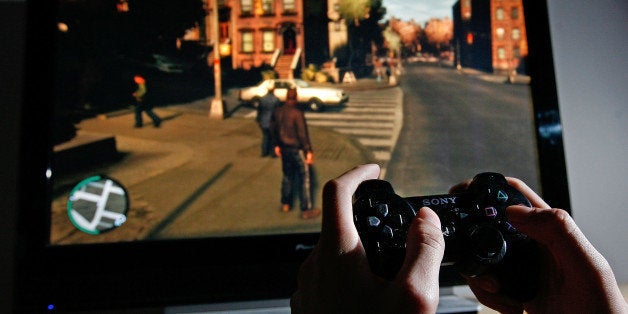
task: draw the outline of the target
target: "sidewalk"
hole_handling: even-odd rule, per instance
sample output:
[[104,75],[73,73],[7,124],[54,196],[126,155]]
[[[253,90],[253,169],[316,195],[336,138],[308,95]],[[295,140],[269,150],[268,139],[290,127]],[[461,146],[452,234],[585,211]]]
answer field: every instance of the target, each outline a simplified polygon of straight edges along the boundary
[[[224,95],[226,119],[209,119],[209,99],[154,109],[156,113],[165,120],[160,128],[154,128],[149,123],[143,128],[133,129],[133,111],[122,111],[82,121],[78,126],[78,136],[65,146],[66,150],[79,147],[69,159],[77,163],[87,152],[79,150],[87,146],[80,143],[87,138],[115,138],[115,152],[109,147],[94,148],[98,157],[109,156],[108,161],[56,176],[56,186],[66,188],[54,201],[52,221],[52,241],[67,242],[93,242],[180,237],[224,236],[273,233],[316,232],[320,230],[320,219],[302,220],[296,203],[291,213],[282,213],[280,209],[281,159],[260,157],[261,133],[254,119],[234,117],[228,114],[238,109],[237,92],[231,91]],[[120,228],[97,237],[75,232],[66,215],[67,189],[80,180],[95,174],[106,174],[116,179],[128,189],[131,204],[127,222]],[[321,208],[321,191],[324,183],[358,164],[366,163],[372,159],[364,149],[347,137],[324,128],[310,126],[309,130],[314,151],[314,164],[313,168],[315,207]],[[377,81],[363,80],[352,84],[351,88],[374,88]],[[337,86],[344,88],[347,84]]]

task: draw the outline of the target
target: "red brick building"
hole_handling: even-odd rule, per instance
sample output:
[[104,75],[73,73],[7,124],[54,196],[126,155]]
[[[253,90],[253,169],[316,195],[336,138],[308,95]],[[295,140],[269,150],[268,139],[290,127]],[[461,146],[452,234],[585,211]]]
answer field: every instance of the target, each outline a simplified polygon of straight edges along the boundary
[[[283,59],[287,66],[303,62],[304,33],[303,26],[303,0],[219,0],[219,39],[221,56],[231,58],[233,68],[249,69],[253,67],[258,67],[264,64],[274,65]],[[212,0],[205,0],[207,15],[204,26],[207,45],[214,45],[211,37],[213,24],[212,17]]]
[[528,53],[527,37],[524,17],[522,0],[460,0],[453,6],[455,61],[458,65],[496,73],[509,73],[513,71],[526,72],[522,67],[522,62]]

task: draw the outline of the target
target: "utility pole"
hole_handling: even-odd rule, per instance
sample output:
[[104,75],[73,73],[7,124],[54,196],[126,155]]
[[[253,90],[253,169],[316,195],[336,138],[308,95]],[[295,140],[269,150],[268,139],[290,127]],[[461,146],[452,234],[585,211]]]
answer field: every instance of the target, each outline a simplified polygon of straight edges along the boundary
[[219,46],[220,42],[219,37],[219,23],[218,4],[218,0],[212,0],[212,21],[213,26],[212,30],[214,59],[213,61],[214,75],[215,95],[211,102],[209,117],[210,118],[224,119],[224,112],[221,87],[221,66]]

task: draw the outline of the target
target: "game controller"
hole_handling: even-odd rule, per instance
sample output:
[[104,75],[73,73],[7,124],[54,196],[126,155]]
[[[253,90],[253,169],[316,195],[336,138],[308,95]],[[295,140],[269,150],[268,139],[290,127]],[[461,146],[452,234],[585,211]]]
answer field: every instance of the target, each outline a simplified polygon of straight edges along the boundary
[[511,226],[505,214],[506,207],[513,205],[532,206],[523,194],[508,184],[504,176],[497,173],[481,173],[474,177],[465,193],[409,197],[403,198],[396,194],[389,182],[382,180],[369,180],[362,182],[355,192],[353,206],[354,221],[367,255],[371,269],[376,274],[391,281],[395,277],[404,261],[408,227],[420,208],[426,206],[434,210],[440,218],[445,244],[443,265],[452,264],[464,275],[473,277],[478,275],[491,274],[499,280],[502,292],[521,301],[529,300],[535,296],[539,278],[539,256],[537,243]]

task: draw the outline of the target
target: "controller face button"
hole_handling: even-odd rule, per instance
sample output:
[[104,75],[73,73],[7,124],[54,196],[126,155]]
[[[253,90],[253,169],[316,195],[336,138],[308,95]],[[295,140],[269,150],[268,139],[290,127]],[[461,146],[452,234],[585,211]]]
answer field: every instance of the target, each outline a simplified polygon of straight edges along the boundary
[[494,207],[487,207],[483,210],[485,210],[485,215],[488,217],[495,218],[497,215],[497,209]]
[[513,225],[506,221],[502,223],[504,224],[503,225],[506,231],[514,233],[517,232],[516,228],[513,227],[515,226],[511,226]]
[[509,197],[508,198],[508,194],[501,190],[498,190],[496,198],[499,203],[504,204],[508,201]]

